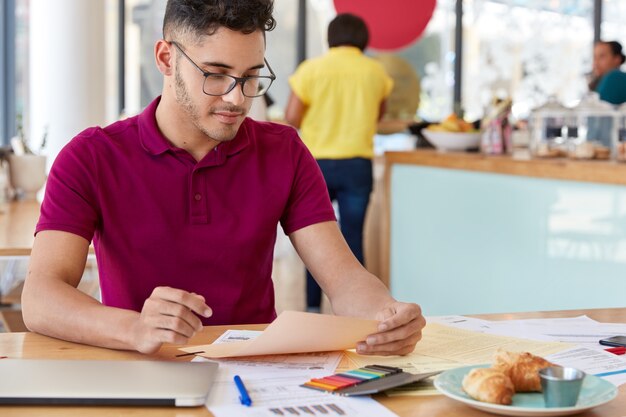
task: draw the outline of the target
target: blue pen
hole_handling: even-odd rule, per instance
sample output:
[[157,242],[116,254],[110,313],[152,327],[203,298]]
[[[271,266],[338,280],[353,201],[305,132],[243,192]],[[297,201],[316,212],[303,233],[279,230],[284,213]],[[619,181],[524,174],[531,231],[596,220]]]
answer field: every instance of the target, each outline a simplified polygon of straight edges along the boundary
[[237,375],[234,376],[234,381],[240,394],[239,401],[240,399],[241,404],[246,406],[250,406],[252,405],[252,401],[246,388],[241,378]]

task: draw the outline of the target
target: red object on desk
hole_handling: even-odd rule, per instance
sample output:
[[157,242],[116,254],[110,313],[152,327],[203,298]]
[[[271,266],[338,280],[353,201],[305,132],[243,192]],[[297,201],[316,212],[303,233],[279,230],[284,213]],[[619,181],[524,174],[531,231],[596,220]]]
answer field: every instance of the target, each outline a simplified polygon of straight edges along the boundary
[[614,347],[612,348],[608,348],[604,350],[611,353],[612,353],[616,355],[622,355],[626,354],[626,347]]

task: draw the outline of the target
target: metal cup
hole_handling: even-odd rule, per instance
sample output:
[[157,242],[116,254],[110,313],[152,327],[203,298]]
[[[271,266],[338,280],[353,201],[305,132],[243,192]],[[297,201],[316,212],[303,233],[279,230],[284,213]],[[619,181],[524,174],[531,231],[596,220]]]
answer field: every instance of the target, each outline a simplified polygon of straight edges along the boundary
[[546,407],[568,407],[576,405],[585,375],[583,371],[573,368],[567,367],[553,366],[540,370],[539,373]]

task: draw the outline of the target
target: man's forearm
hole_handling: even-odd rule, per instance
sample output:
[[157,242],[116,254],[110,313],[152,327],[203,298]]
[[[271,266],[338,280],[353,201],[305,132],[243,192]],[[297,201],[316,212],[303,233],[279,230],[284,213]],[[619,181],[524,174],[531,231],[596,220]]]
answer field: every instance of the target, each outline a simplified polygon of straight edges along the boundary
[[22,301],[23,314],[25,323],[30,330],[45,335],[74,342],[116,349],[134,349],[132,329],[133,325],[138,319],[139,313],[133,311],[114,308],[104,306],[96,300],[64,282],[39,280],[38,285],[30,285],[27,279]]
[[338,285],[334,286],[332,294],[328,294],[331,301],[333,312],[340,315],[355,316],[367,318],[374,318],[377,313],[394,301],[385,285],[375,276],[363,268],[357,270],[343,273],[347,279],[342,279]]

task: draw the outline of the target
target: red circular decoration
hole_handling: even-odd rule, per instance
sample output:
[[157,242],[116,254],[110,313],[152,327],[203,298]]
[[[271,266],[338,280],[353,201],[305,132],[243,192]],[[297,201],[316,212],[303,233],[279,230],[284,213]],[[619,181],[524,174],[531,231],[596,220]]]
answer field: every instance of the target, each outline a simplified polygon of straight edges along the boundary
[[337,13],[351,13],[359,16],[367,23],[370,33],[369,47],[381,50],[391,50],[404,47],[412,43],[420,37],[431,18],[436,5],[436,0],[333,0]]

